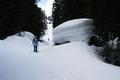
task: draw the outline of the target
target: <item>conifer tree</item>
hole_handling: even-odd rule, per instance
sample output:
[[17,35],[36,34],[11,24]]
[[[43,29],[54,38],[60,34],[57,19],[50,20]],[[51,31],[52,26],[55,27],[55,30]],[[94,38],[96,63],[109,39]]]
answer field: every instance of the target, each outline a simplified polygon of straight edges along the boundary
[[55,0],[54,4],[53,5],[53,27],[55,27],[61,23],[62,23],[69,20],[73,19],[82,18],[89,18],[90,16],[90,11],[91,5],[90,0]]
[[37,7],[36,2],[39,0],[0,0],[0,29],[1,27],[0,32],[0,37],[1,39],[14,34],[21,31],[29,31],[36,35],[40,36],[43,35],[44,31],[46,28],[45,20],[44,16],[45,16],[43,12],[40,8]]
[[53,4],[53,9],[52,13],[53,21],[53,27],[55,27],[63,22],[63,12],[64,14],[63,7],[64,7],[63,0],[55,0]]

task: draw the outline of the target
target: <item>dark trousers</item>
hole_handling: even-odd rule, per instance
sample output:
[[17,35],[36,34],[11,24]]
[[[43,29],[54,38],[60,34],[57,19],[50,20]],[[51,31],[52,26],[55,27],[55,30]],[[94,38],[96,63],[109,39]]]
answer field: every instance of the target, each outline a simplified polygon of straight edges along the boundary
[[37,47],[38,46],[34,46],[34,52],[38,52]]

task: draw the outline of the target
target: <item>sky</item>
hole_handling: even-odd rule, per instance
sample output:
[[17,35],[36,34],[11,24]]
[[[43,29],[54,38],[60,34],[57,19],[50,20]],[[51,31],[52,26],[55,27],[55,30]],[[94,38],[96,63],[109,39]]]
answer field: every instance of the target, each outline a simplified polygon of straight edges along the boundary
[[40,5],[44,6],[48,0],[40,0],[39,5]]
[[52,14],[52,5],[54,1],[55,0],[42,0],[38,3],[38,7],[40,7],[44,10],[45,10],[46,15],[49,16]]

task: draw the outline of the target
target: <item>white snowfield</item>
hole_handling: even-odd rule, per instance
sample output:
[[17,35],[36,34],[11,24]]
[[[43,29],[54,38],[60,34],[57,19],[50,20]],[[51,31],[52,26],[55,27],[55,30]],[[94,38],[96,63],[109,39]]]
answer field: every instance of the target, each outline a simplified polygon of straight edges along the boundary
[[[57,46],[49,46],[43,42],[44,43],[39,43],[39,49],[38,47],[39,52],[38,53],[34,53],[33,50],[32,43],[31,39],[26,36],[22,37],[15,36],[11,36],[4,40],[0,40],[0,80],[120,80],[120,67],[115,66],[102,62],[95,54],[95,49],[97,48],[90,46],[88,46],[86,42],[78,41],[76,41],[69,43]],[[85,36],[86,37],[87,33]]]
[[84,40],[84,42],[88,41],[89,38],[93,35],[92,30],[94,28],[92,22],[93,24],[93,20],[91,19],[84,18],[82,19],[78,19],[72,20],[65,22],[62,24],[56,27],[53,31],[53,39],[55,43],[63,43],[68,42],[71,41],[69,42],[81,41],[83,42]]

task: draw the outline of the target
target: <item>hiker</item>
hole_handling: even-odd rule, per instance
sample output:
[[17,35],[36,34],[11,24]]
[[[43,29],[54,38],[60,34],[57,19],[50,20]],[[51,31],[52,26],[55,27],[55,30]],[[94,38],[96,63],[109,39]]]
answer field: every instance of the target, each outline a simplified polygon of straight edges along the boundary
[[38,48],[37,50],[38,46],[38,41],[37,37],[34,37],[33,41],[32,42],[32,43],[34,47],[34,52],[38,52]]

